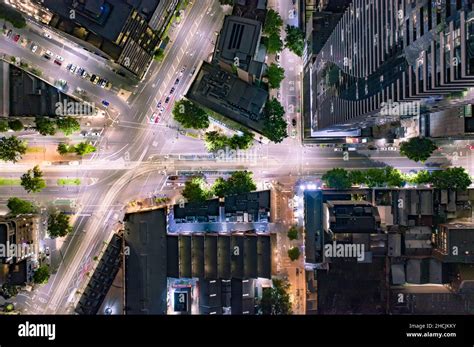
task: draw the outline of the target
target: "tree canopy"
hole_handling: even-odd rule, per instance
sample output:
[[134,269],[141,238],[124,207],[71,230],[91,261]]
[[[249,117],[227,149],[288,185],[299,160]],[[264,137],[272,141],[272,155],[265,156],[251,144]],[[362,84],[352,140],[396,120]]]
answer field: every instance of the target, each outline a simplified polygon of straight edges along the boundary
[[441,189],[446,189],[465,190],[472,184],[472,179],[463,167],[455,167],[453,168],[448,168],[444,170],[435,171],[431,173],[431,182],[434,187]]
[[212,191],[214,195],[219,197],[223,197],[227,195],[247,193],[253,191],[257,188],[252,176],[253,176],[252,172],[246,171],[235,171],[226,181],[222,178],[218,178],[215,182],[212,188]]
[[9,128],[8,123],[8,122],[4,120],[0,120],[0,132],[4,132],[8,131]]
[[282,40],[281,39],[279,34],[274,33],[267,36],[269,37],[264,37],[262,38],[262,42],[267,49],[268,54],[274,54],[283,50],[284,44]]
[[73,229],[70,223],[70,217],[62,212],[57,212],[55,213],[51,213],[48,219],[48,232],[51,238],[63,237],[70,233]]
[[24,125],[23,124],[20,120],[16,119],[17,120],[12,120],[8,122],[8,125],[11,130],[16,131],[20,131],[24,129]]
[[37,284],[43,284],[48,282],[50,276],[50,272],[48,267],[49,266],[43,265],[36,270],[33,276],[33,282]]
[[244,130],[241,135],[236,134],[231,137],[228,137],[216,131],[206,132],[204,138],[205,143],[207,148],[210,152],[214,152],[227,147],[235,150],[239,149],[244,150],[250,148],[252,144],[253,140],[253,134],[248,131]]
[[285,70],[274,63],[272,63],[267,69],[266,73],[269,83],[269,87],[273,89],[277,89],[280,88],[281,83],[285,77]]
[[204,129],[208,128],[210,124],[208,115],[205,111],[196,105],[192,102],[188,100],[182,99],[175,103],[172,113],[175,120],[181,124],[185,128],[200,129]]
[[56,131],[56,122],[47,118],[43,117],[38,117],[36,118],[35,119],[35,125],[36,129],[41,135],[45,136],[49,135],[51,136],[55,135]]
[[292,313],[289,292],[290,284],[286,281],[278,279],[273,279],[273,286],[270,288],[264,288],[261,299],[259,305],[259,310],[261,314],[266,315],[288,315]]
[[81,156],[92,153],[96,151],[96,147],[87,142],[82,142],[74,146],[74,151],[76,154]]
[[269,9],[267,12],[263,29],[263,32],[265,35],[278,34],[278,36],[283,25],[283,21],[279,13],[273,9]]
[[297,226],[293,225],[294,226],[291,226],[287,233],[287,235],[290,240],[294,240],[298,239],[298,230]]
[[16,197],[11,197],[8,201],[7,206],[10,210],[10,213],[14,215],[25,214],[29,214],[36,213],[37,211],[37,207],[32,203],[26,200],[21,199]]
[[59,118],[56,122],[57,128],[61,131],[67,136],[71,135],[71,134],[80,130],[80,125],[78,121],[74,118],[69,116],[67,117],[63,117]]
[[265,117],[265,122],[264,126],[263,133],[269,140],[273,142],[278,143],[282,142],[288,135],[287,130],[287,124],[285,118],[284,120],[285,111],[283,107],[277,99],[273,98],[266,102],[264,113]]
[[342,168],[333,168],[325,173],[322,177],[322,179],[328,187],[338,189],[349,189],[352,185],[352,183],[348,171]]
[[21,159],[22,155],[26,153],[27,146],[26,142],[21,140],[14,136],[9,137],[4,137],[0,138],[0,160],[6,161],[10,161],[14,163]]
[[298,247],[293,247],[288,250],[288,255],[291,261],[295,261],[296,260],[300,257],[300,251]]
[[418,162],[425,162],[432,154],[437,148],[436,144],[431,140],[427,138],[414,137],[405,142],[400,145],[400,153],[405,156],[409,159]]
[[188,202],[201,202],[206,200],[211,197],[211,192],[207,189],[205,180],[201,177],[193,177],[186,182],[182,193],[183,197],[187,199]]
[[34,192],[34,193],[42,191],[46,186],[46,181],[42,178],[43,174],[38,165],[36,165],[33,169],[29,169],[26,173],[21,176],[21,184],[28,193]]
[[286,47],[297,55],[298,56],[302,58],[305,45],[305,41],[304,32],[302,31],[297,27],[287,25],[286,30]]

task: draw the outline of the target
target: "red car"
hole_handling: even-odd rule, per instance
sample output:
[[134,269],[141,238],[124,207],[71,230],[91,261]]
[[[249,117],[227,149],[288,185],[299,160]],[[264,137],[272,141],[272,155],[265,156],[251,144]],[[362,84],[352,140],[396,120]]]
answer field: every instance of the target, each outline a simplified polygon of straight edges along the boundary
[[20,35],[18,34],[16,34],[13,39],[15,41],[13,42],[18,42],[20,37]]

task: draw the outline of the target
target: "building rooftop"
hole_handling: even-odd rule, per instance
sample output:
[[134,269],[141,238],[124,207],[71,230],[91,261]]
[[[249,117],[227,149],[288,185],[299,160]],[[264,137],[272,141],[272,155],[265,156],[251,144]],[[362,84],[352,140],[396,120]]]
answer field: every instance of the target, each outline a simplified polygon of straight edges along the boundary
[[8,78],[9,92],[9,96],[2,101],[9,102],[8,113],[4,116],[57,116],[56,107],[56,103],[71,102],[76,102],[76,100],[66,95],[55,87],[32,75],[10,64],[3,64],[6,73],[1,78]]
[[166,314],[167,310],[166,296],[167,294],[167,251],[166,228],[166,213],[165,209],[160,209],[151,211],[139,212],[125,215],[126,229],[124,235],[125,241],[125,245],[129,247],[130,253],[125,259],[125,308],[126,314]]
[[247,127],[259,133],[263,133],[264,125],[263,109],[268,97],[268,92],[265,90],[247,83],[241,80],[237,77],[223,70],[217,66],[204,62],[186,97],[200,105],[229,119]]
[[[249,71],[251,63],[255,57],[259,46],[262,24],[258,21],[237,16],[226,16],[224,22],[217,44],[215,55],[215,58],[231,65],[237,65],[237,67],[246,71]],[[235,64],[237,60],[239,64]]]
[[135,10],[143,17],[149,20],[161,0],[85,0],[81,1],[67,0],[44,0],[43,5],[56,14],[65,18],[70,18],[70,11],[74,9],[76,13],[75,22],[79,24],[98,35],[112,42],[116,40],[133,10]]

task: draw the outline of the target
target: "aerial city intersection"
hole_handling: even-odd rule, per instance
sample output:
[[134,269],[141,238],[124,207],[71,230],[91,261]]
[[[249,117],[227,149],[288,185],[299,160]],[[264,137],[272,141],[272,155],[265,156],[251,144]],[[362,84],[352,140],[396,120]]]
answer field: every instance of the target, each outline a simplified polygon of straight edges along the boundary
[[[469,341],[469,332],[449,316],[464,317],[474,314],[474,165],[474,1],[465,0],[0,0],[0,325],[15,323],[4,331],[22,341],[55,341],[69,331],[55,315],[74,325],[92,315],[105,325],[116,315],[124,322],[137,316],[197,315],[206,323],[206,315],[254,315],[264,325],[266,315],[307,315],[304,320],[331,329],[330,316],[338,315],[343,325],[361,324],[372,315],[406,317],[406,322],[392,327],[395,340],[413,343],[435,339],[444,343]],[[429,316],[421,322],[409,319],[415,315]],[[359,321],[344,321],[357,314]]]

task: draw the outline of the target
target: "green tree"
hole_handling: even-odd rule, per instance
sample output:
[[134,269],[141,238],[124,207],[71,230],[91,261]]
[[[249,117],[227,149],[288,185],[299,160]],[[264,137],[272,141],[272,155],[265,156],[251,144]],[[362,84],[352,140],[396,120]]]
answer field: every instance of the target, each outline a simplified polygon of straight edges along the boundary
[[67,117],[62,117],[57,119],[56,124],[58,129],[64,133],[64,135],[68,136],[75,132],[78,132],[80,129],[80,125],[78,121],[74,118],[69,116]]
[[7,206],[10,210],[10,213],[14,215],[25,214],[32,214],[37,212],[37,207],[32,203],[26,200],[20,199],[16,197],[11,197],[8,201]]
[[463,167],[456,167],[452,168],[448,168],[442,171],[441,170],[432,172],[431,175],[431,180],[434,187],[440,189],[446,189],[465,190],[472,184],[472,179]]
[[241,135],[236,134],[231,137],[230,138],[216,131],[206,132],[204,138],[205,144],[208,151],[213,152],[229,147],[231,149],[240,149],[244,150],[250,148],[252,144],[253,140],[253,134],[246,130],[243,130]]
[[386,183],[386,177],[385,172],[383,169],[375,168],[371,168],[365,171],[366,176],[366,180],[365,184],[370,188],[377,187],[381,187],[385,185]]
[[74,146],[74,150],[77,155],[81,155],[81,156],[92,153],[96,151],[96,147],[86,142],[82,142]]
[[275,33],[271,34],[267,37],[262,37],[262,42],[267,49],[268,54],[274,54],[283,50],[284,44],[282,40],[281,39],[279,34]]
[[34,192],[34,193],[42,191],[46,186],[46,181],[42,178],[43,174],[38,165],[36,165],[33,169],[29,169],[26,173],[21,176],[21,184],[28,193]]
[[20,29],[26,27],[26,21],[22,14],[18,11],[7,5],[3,3],[0,3],[0,18],[10,22],[14,27]]
[[8,122],[8,124],[9,128],[14,131],[20,131],[24,129],[24,127],[23,123],[19,120],[12,120]]
[[242,134],[240,135],[236,134],[231,137],[228,142],[228,146],[232,149],[237,149],[244,150],[248,149],[252,146],[254,138],[253,134],[246,130],[242,130]]
[[281,83],[285,77],[285,70],[277,65],[273,63],[268,67],[268,68],[266,72],[268,79],[270,88],[276,89],[280,88]]
[[228,138],[224,135],[221,134],[217,131],[210,131],[205,133],[204,138],[205,144],[208,151],[213,152],[217,151],[217,150],[225,148],[228,144]]
[[402,187],[405,183],[406,181],[403,174],[402,174],[400,170],[388,166],[384,168],[386,179],[385,177],[386,185],[389,187]]
[[256,185],[252,177],[253,176],[252,172],[244,171],[235,171],[227,180],[227,195],[232,194],[238,194],[247,193],[256,190]]
[[4,312],[13,312],[14,310],[14,305],[12,303],[8,303],[8,305],[7,303],[4,309]]
[[348,171],[348,176],[351,183],[354,184],[365,184],[366,182],[366,175],[364,171],[358,170],[353,170],[349,172]]
[[263,134],[271,141],[277,143],[281,142],[288,136],[287,131],[287,124],[284,118],[285,112],[283,106],[279,102],[279,101],[274,98],[267,101],[265,107],[264,113],[265,119]]
[[408,142],[403,142],[400,146],[400,153],[405,156],[409,159],[418,162],[425,162],[432,154],[437,148],[437,147],[433,141],[427,138],[414,137],[416,138],[410,138]]
[[288,250],[288,257],[289,257],[291,261],[293,261],[297,260],[300,256],[300,251],[298,247],[293,247]]
[[292,225],[288,231],[287,235],[290,240],[294,240],[298,239],[298,230],[297,226],[293,225],[293,227]]
[[207,200],[211,195],[210,191],[206,187],[206,183],[202,177],[193,177],[185,183],[185,186],[182,193],[183,197],[187,199],[187,201],[192,202],[201,202]]
[[180,123],[183,127],[187,128],[198,129],[204,129],[208,128],[210,124],[209,119],[207,114],[204,110],[197,106],[192,102],[188,100],[183,99],[177,102],[176,102],[172,112],[175,120]]
[[220,177],[215,181],[211,189],[214,196],[223,197],[227,195],[247,193],[256,190],[256,185],[252,178],[253,174],[247,171],[236,171],[226,180]]
[[50,272],[48,267],[46,265],[42,265],[36,270],[33,276],[33,282],[37,284],[44,284],[48,282],[50,276]]
[[212,187],[213,196],[214,195],[219,197],[223,197],[227,195],[228,189],[227,181],[221,177],[220,177],[216,179]]
[[290,287],[289,282],[278,279],[273,279],[273,284],[272,288],[264,288],[261,299],[259,305],[259,310],[261,314],[266,315],[288,315],[292,313],[289,293],[288,292]]
[[8,131],[9,127],[8,126],[8,122],[3,120],[0,120],[0,132],[4,132]]
[[279,35],[282,27],[283,25],[283,21],[280,15],[277,11],[271,9],[267,11],[267,12],[263,29],[263,33],[266,35],[277,34]]
[[14,163],[21,159],[22,155],[26,153],[27,145],[25,141],[20,140],[14,136],[9,137],[4,137],[0,138],[0,160],[6,161],[10,161]]
[[48,232],[51,238],[63,237],[72,232],[72,227],[70,224],[70,217],[62,212],[51,213],[48,219]]
[[154,55],[154,60],[158,62],[161,62],[164,58],[164,50],[160,48],[159,48],[155,50]]
[[411,183],[418,184],[427,184],[431,183],[432,180],[430,172],[426,170],[422,170],[418,171],[411,181]]
[[35,118],[35,125],[36,129],[41,135],[46,136],[48,135],[53,136],[56,134],[56,122],[47,118],[43,117],[39,117]]
[[325,173],[322,177],[323,181],[327,187],[338,189],[347,189],[351,188],[352,184],[348,171],[342,168],[333,168]]
[[303,55],[305,44],[304,32],[302,31],[297,27],[287,25],[286,30],[286,47],[300,57],[304,56]]
[[[57,149],[58,153],[61,155],[65,155],[71,152],[70,146],[64,143],[59,143]],[[74,151],[74,148],[73,149]]]

